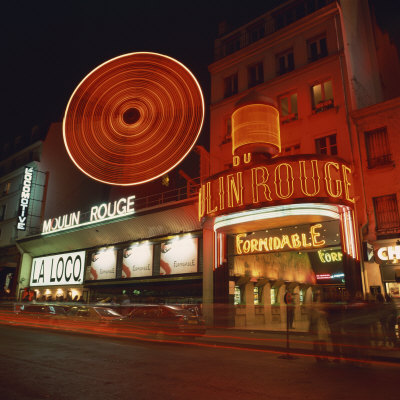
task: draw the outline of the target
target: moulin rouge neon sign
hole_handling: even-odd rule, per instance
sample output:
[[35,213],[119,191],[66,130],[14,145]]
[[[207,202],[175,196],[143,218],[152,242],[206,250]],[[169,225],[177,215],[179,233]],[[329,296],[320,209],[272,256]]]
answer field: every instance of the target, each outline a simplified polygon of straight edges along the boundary
[[121,217],[133,214],[135,213],[134,204],[135,195],[125,198],[121,198],[117,201],[102,204],[91,207],[90,215],[84,214],[83,216],[80,211],[49,219],[43,222],[42,234],[46,234],[69,229],[76,227],[88,225],[100,222],[112,220]]
[[317,155],[292,156],[255,164],[251,163],[251,157],[245,158],[242,166],[228,172],[219,174],[203,182],[199,194],[199,219],[205,216],[211,215],[215,216],[250,206],[259,206],[266,203],[269,205],[275,203],[288,201],[293,202],[309,201],[313,198],[321,199],[333,203],[340,203],[353,206],[354,199],[351,168],[342,159]]

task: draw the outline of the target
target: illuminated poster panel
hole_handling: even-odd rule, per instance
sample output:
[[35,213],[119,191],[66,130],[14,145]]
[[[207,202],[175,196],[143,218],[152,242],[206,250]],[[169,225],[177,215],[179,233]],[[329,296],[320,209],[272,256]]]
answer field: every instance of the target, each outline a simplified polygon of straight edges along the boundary
[[107,248],[102,248],[94,252],[91,257],[91,263],[87,271],[86,280],[94,280],[115,279],[116,277],[117,254],[117,250],[113,247],[105,247]]
[[40,257],[33,258],[31,271],[30,282],[30,287],[41,286],[64,285],[74,285],[83,283],[83,274],[85,262],[85,251],[79,251],[81,252],[76,252]]
[[130,247],[123,249],[122,274],[122,278],[129,278],[147,276],[152,276],[153,252],[153,245],[149,243],[133,243]]
[[340,247],[333,247],[335,248],[324,249],[320,249],[314,252],[308,253],[312,265],[315,272],[317,284],[345,284],[345,278],[343,262],[343,255]]
[[186,237],[178,238],[171,241],[161,243],[160,272],[161,275],[168,275],[188,273],[194,273],[198,271],[198,238]]

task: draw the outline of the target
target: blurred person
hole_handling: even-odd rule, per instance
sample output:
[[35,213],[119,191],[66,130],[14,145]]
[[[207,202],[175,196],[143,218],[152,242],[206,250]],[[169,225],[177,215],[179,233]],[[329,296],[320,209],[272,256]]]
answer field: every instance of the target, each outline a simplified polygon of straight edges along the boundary
[[397,309],[392,297],[386,294],[385,298],[386,302],[386,310],[387,308],[386,317],[386,328],[385,326],[387,336],[386,337],[386,345],[395,347],[396,343],[396,331]]
[[330,332],[330,338],[332,346],[332,351],[335,362],[339,362],[343,355],[344,335],[343,327],[344,321],[344,311],[345,303],[341,301],[338,293],[334,293],[329,296],[326,303],[325,308],[326,317]]
[[321,362],[328,361],[328,359],[320,356],[327,355],[327,347],[329,336],[330,331],[329,326],[327,321],[326,312],[322,306],[320,300],[320,294],[318,294],[314,297],[314,301],[310,308],[309,321],[309,331],[313,338],[313,349],[315,353],[316,361]]
[[[371,323],[375,322],[374,314],[369,306],[369,304],[363,297],[361,292],[357,292],[354,297],[350,299],[345,309],[344,318],[344,331],[345,345],[343,348],[346,356],[350,358],[365,358],[367,355],[367,350],[370,345],[371,333]],[[348,362],[353,363],[353,361],[349,361]]]

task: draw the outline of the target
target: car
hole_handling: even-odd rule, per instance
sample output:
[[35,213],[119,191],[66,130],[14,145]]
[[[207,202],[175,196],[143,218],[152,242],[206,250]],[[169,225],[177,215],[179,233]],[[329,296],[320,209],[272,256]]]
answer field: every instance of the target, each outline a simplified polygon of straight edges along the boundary
[[117,320],[121,320],[125,318],[112,308],[100,306],[71,306],[66,314],[67,319],[92,321],[105,322],[111,322]]
[[187,309],[181,306],[167,305],[144,305],[135,307],[133,309],[127,316],[127,323],[130,323],[134,327],[145,330],[150,333],[160,333],[172,335],[179,335],[188,338],[204,335],[206,331],[205,322],[193,309]]
[[20,316],[43,317],[48,317],[61,315],[65,315],[66,311],[63,306],[55,305],[33,304],[21,305],[16,305],[15,310],[16,314]]

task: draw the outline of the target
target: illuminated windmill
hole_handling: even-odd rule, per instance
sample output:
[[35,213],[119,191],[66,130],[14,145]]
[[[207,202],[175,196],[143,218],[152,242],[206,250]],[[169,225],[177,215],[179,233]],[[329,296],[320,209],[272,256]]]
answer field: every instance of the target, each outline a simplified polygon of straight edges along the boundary
[[139,52],[124,55],[110,60],[99,66],[86,76],[75,90],[68,103],[63,123],[64,142],[70,158],[81,171],[90,177],[101,182],[113,185],[124,186],[136,185],[151,181],[164,175],[182,161],[193,147],[200,133],[204,117],[204,100],[199,84],[191,72],[183,64],[170,57],[150,52]]

